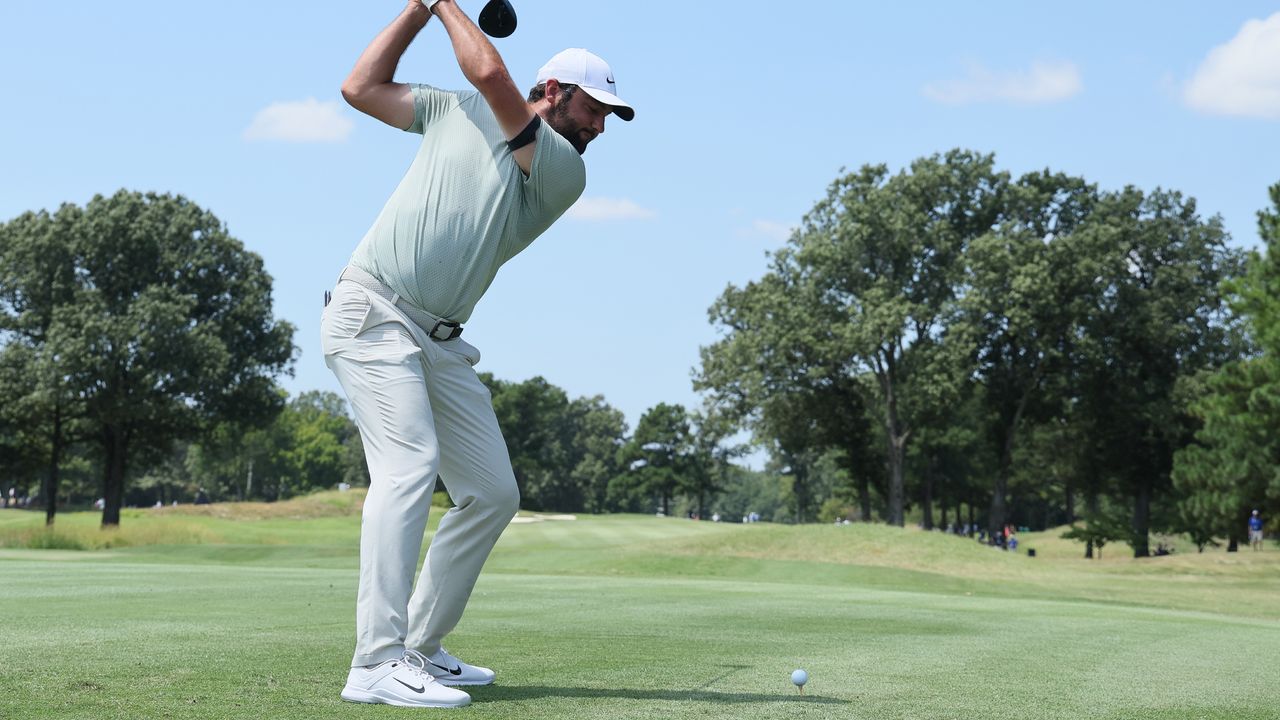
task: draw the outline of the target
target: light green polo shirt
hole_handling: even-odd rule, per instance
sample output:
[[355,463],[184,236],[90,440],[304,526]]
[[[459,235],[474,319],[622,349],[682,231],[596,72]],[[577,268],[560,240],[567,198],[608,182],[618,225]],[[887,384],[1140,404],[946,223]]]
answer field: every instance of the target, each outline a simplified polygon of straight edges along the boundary
[[423,134],[421,146],[410,168],[355,251],[350,263],[377,277],[406,300],[437,317],[465,323],[502,264],[528,246],[576,201],[585,188],[585,165],[577,149],[544,122],[538,129],[534,159],[527,179],[515,161],[492,111],[479,91],[452,92],[414,84],[415,118],[408,131]]

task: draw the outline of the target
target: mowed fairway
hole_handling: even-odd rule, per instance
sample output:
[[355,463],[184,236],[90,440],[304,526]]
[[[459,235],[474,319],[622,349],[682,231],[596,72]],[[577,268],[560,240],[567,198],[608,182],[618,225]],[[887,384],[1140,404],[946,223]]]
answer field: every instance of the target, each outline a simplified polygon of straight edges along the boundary
[[[154,542],[168,534],[193,544],[151,544],[92,551],[0,549],[0,718],[382,718],[432,715],[486,718],[1065,718],[1270,719],[1280,717],[1280,551],[1178,555],[1138,562],[1125,558],[1127,548],[1110,546],[1102,562],[1078,560],[1080,547],[1048,536],[1026,539],[1045,548],[1036,559],[983,548],[966,539],[880,526],[745,526],[632,516],[584,517],[512,524],[489,565],[449,650],[499,671],[498,685],[473,690],[473,706],[454,712],[346,704],[338,699],[352,647],[358,516],[294,517],[227,512],[198,516],[166,511],[131,513],[113,543]],[[0,542],[40,526],[41,515],[0,512]],[[59,525],[89,538],[96,514],[60,516]],[[803,666],[812,678],[802,696],[789,681],[791,671]]]

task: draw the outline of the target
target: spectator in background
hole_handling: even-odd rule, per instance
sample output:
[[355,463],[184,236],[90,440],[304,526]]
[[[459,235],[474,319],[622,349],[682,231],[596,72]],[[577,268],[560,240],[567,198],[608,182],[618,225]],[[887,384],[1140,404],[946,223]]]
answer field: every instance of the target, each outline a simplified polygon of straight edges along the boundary
[[1255,551],[1262,549],[1263,533],[1263,523],[1259,515],[1259,511],[1254,509],[1248,521],[1249,540],[1252,547]]

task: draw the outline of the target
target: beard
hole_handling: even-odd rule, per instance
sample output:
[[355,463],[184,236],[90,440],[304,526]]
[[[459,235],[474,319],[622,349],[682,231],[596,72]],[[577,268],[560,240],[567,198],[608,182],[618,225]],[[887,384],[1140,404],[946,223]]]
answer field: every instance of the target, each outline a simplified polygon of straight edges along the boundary
[[588,144],[595,136],[594,131],[587,127],[578,124],[569,114],[568,102],[573,98],[567,94],[552,107],[546,122],[559,134],[563,137],[578,151],[580,155],[584,154]]

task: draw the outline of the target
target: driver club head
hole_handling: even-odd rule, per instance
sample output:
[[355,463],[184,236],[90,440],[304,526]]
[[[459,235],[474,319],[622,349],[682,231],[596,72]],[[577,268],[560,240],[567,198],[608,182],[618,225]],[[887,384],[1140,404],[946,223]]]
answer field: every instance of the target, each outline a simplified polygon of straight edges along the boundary
[[477,25],[488,35],[495,38],[504,38],[509,36],[516,30],[517,18],[514,9],[509,0],[489,0],[480,13]]

